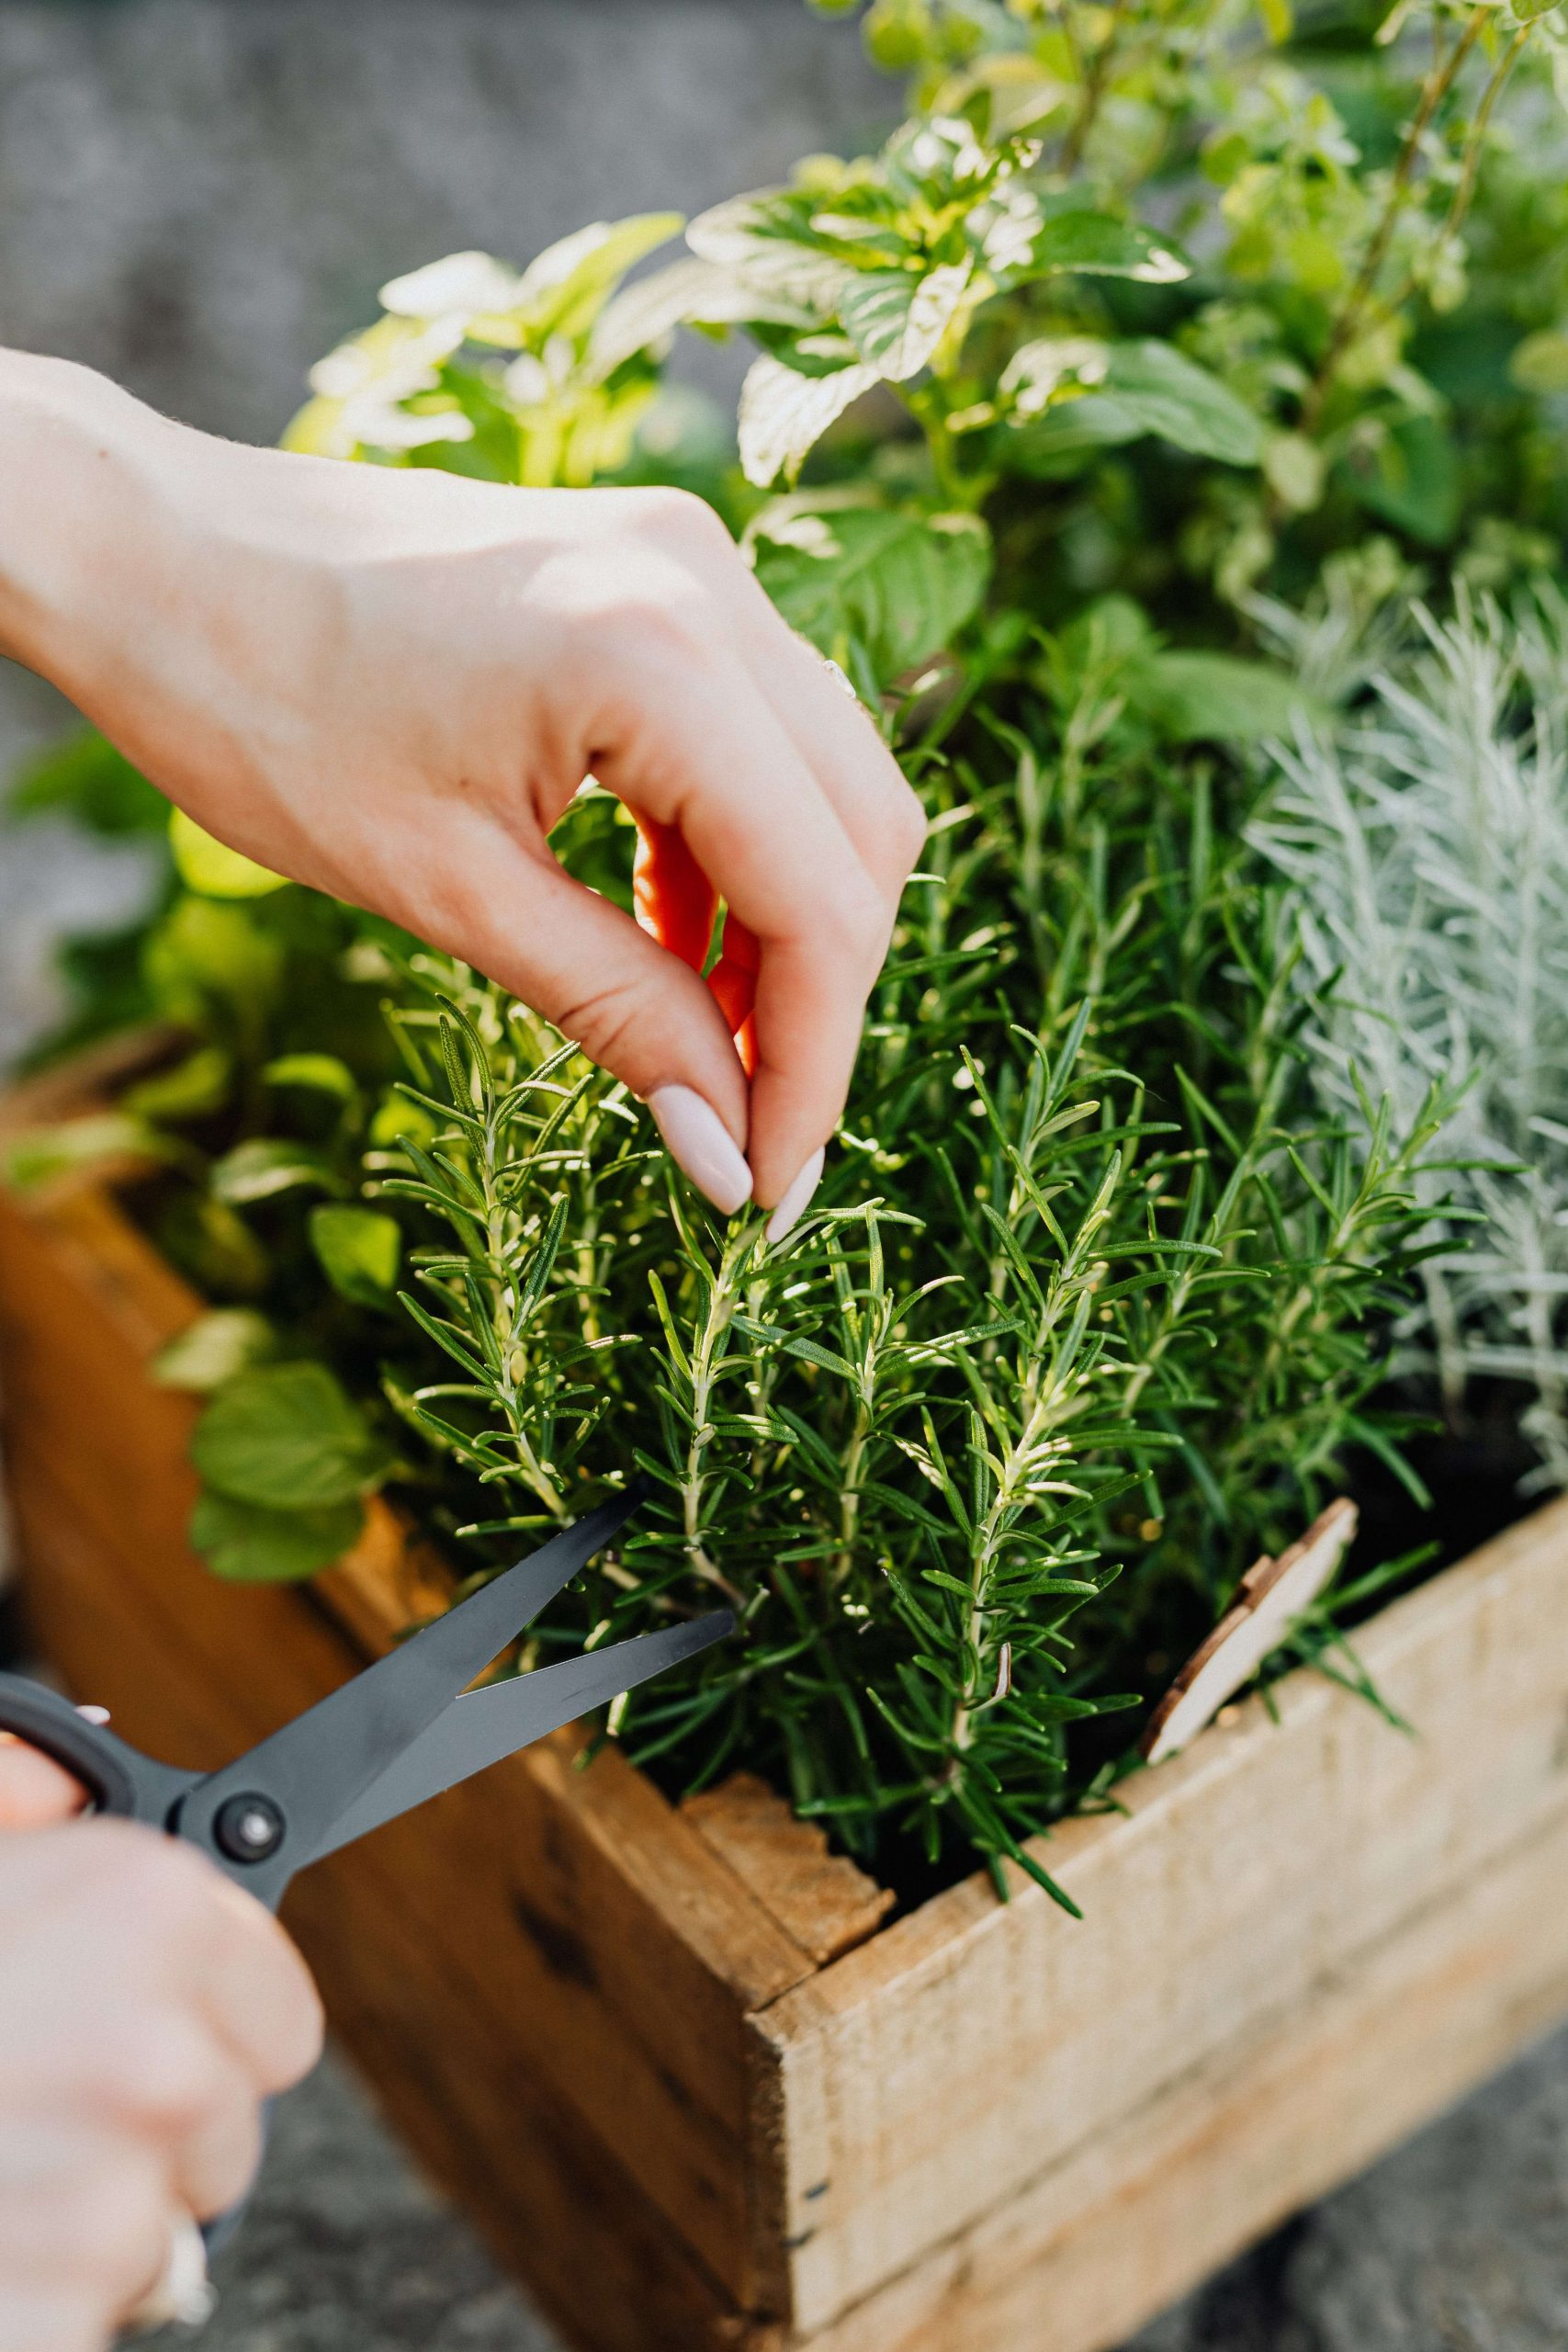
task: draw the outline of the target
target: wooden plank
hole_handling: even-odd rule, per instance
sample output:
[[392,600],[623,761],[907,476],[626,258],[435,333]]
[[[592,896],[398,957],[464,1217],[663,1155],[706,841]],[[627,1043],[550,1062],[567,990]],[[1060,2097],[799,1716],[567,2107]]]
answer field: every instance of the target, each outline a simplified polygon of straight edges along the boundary
[[1378,1618],[1359,1642],[1375,1680],[1422,1736],[1396,1734],[1363,1702],[1314,1676],[1294,1677],[1278,1691],[1279,1724],[1255,1702],[1174,1759],[1125,1785],[1130,1818],[1069,1823],[1042,1852],[1088,1915],[1079,1926],[1026,1884],[1004,1908],[977,1879],[940,1896],[771,2006],[757,2021],[780,2066],[795,2323],[808,2335],[1095,2134],[1111,2131],[1163,2084],[1205,2060],[1269,2010],[1310,2005],[1316,1985],[1522,1837],[1540,1831],[1568,1809],[1568,1501],[1545,1510]]
[[753,1774],[741,1772],[682,1802],[680,1815],[763,1902],[816,1966],[825,1964],[872,1936],[896,1900],[893,1892],[878,1886],[846,1856],[830,1852],[823,1827],[796,1816],[784,1798]]
[[[800,1977],[811,1963],[715,1854],[616,1754],[580,1773],[570,1737],[529,1752],[377,1838],[404,1875],[400,1896],[454,1961],[503,1989],[517,2037],[555,2087],[622,2156],[650,2198],[737,2302],[762,2302],[779,2291],[777,2234],[758,2232],[756,2176],[746,2161],[753,2089],[743,2013]],[[32,1606],[50,1651],[76,1687],[110,1706],[129,1735],[189,1763],[213,1762],[319,1696],[325,1655],[341,1679],[346,1654],[301,1596],[281,1589],[220,1586],[186,1551],[183,1530],[195,1487],[185,1457],[191,1402],[144,1380],[145,1355],[192,1313],[190,1297],[108,1202],[80,1192],[30,1214],[0,1196],[0,1340],[22,1557],[33,1566]],[[170,1662],[156,1686],[128,1678],[118,1647],[95,1637],[106,1583],[134,1594]],[[175,1708],[171,1689],[179,1680],[222,1695],[216,1711]],[[221,1721],[223,1736],[196,1748],[175,1738]],[[88,1560],[73,1578],[63,1562],[68,1537]]]
[[1307,1998],[1274,2014],[982,2219],[808,2341],[812,2352],[1105,2352],[1265,2232],[1360,2169],[1495,2070],[1568,2011],[1568,1818],[1562,1818],[1428,1905],[1374,1948],[1315,1981]]
[[73,1055],[69,1060],[52,1064],[22,1080],[13,1080],[0,1097],[0,1144],[38,1126],[51,1125],[105,1104],[118,1089],[169,1055],[176,1042],[173,1032],[144,1027],[107,1036]]

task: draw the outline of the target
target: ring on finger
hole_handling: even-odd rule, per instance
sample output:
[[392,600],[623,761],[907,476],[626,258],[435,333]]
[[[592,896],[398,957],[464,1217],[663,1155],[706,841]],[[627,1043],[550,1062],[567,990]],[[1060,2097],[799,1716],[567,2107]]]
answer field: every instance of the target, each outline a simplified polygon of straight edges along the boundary
[[201,2230],[188,2212],[171,2213],[168,2225],[168,2245],[164,2267],[156,2283],[125,2321],[122,2333],[132,2336],[172,2324],[193,2330],[205,2324],[215,2308],[216,2295],[208,2276],[207,2251]]

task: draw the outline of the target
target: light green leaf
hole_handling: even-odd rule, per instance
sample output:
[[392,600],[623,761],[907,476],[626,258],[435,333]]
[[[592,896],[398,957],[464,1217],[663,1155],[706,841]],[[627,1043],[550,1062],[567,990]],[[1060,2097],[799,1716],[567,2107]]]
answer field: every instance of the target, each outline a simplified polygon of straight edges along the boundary
[[304,1185],[336,1190],[338,1182],[321,1154],[308,1146],[285,1138],[257,1137],[242,1142],[213,1165],[210,1181],[214,1196],[231,1206],[249,1204]]
[[288,877],[273,872],[220,842],[201,829],[183,809],[176,808],[170,814],[169,828],[171,853],[181,878],[188,888],[210,898],[224,899],[263,897],[285,886]]
[[1135,664],[1125,685],[1129,701],[1169,741],[1180,742],[1208,740],[1243,743],[1292,735],[1298,722],[1314,718],[1318,708],[1288,672],[1265,662],[1205,651],[1160,651]]
[[972,263],[942,266],[921,277],[899,270],[877,270],[854,273],[838,305],[840,320],[862,360],[888,380],[904,381],[928,364],[959,309],[972,276]]
[[849,641],[862,647],[879,679],[891,680],[944,647],[976,609],[990,572],[990,537],[979,519],[966,514],[931,515],[880,507],[780,500],[755,520],[750,536],[759,577],[785,618],[825,653],[837,659]]
[[208,1027],[212,1001],[240,1009],[249,1016],[275,997],[283,976],[284,954],[281,943],[262,931],[243,908],[190,895],[179,900],[148,940],[143,955],[143,971],[160,1013],[199,1033]]
[[159,1070],[127,1089],[118,1100],[121,1109],[132,1115],[153,1121],[173,1122],[201,1117],[219,1108],[229,1097],[232,1075],[231,1057],[219,1046],[204,1046],[167,1069]]
[[1268,436],[1262,460],[1265,480],[1280,502],[1292,513],[1309,513],[1321,503],[1327,464],[1321,447],[1305,435],[1291,432],[1278,432]]
[[378,1307],[386,1306],[396,1285],[401,1263],[402,1239],[398,1222],[382,1212],[353,1204],[320,1204],[310,1216],[310,1238],[318,1259],[338,1294],[356,1304]]
[[389,1456],[360,1411],[326,1367],[310,1362],[255,1367],[243,1372],[218,1392],[197,1425],[190,1447],[194,1464],[208,1486],[238,1500],[288,1512],[344,1504],[375,1488],[390,1467]]
[[1031,263],[1034,273],[1077,272],[1124,277],[1148,283],[1166,284],[1182,281],[1190,275],[1190,266],[1167,239],[1136,224],[1120,220],[1111,216],[1086,210],[1059,212],[1045,218],[1031,241]]
[[1021,459],[1026,469],[1048,475],[1074,469],[1085,452],[1153,435],[1193,454],[1247,468],[1260,462],[1267,439],[1262,423],[1218,378],[1168,343],[1148,339],[1110,345],[1103,376],[1096,389],[1051,409],[1043,417],[1019,431],[1014,463]]
[[1559,328],[1541,330],[1524,337],[1514,348],[1508,362],[1508,376],[1518,389],[1539,396],[1548,396],[1568,391],[1568,334]]
[[220,1308],[202,1314],[153,1358],[151,1369],[153,1379],[163,1386],[209,1395],[251,1365],[265,1360],[276,1351],[276,1333],[265,1316],[250,1308]]
[[815,443],[840,413],[881,379],[878,368],[861,363],[821,377],[807,377],[766,354],[753,363],[741,391],[739,420],[740,458],[746,480],[761,488],[770,485],[783,472],[792,480]]
[[[613,286],[639,260],[682,231],[684,216],[672,211],[635,215],[618,221],[592,223],[547,248],[524,270],[512,308],[533,341],[550,334],[580,335],[587,330]],[[472,320],[469,332],[479,340],[490,339],[486,319]]]
[[278,1582],[300,1580],[332,1565],[352,1548],[363,1530],[363,1506],[356,1500],[303,1510],[268,1509],[209,1490],[198,1497],[189,1522],[189,1542],[218,1577],[237,1582]]
[[271,1086],[298,1088],[324,1093],[343,1102],[352,1101],[358,1092],[358,1082],[346,1064],[337,1057],[324,1053],[300,1052],[277,1057],[265,1065],[261,1075]]

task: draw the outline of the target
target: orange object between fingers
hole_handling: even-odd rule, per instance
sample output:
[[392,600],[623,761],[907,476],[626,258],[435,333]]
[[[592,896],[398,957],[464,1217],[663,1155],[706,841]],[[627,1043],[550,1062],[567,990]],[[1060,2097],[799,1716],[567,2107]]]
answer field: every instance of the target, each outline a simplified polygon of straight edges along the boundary
[[[701,971],[708,951],[717,903],[716,894],[677,828],[637,815],[637,846],[634,861],[634,906],[640,925],[694,970]],[[754,933],[733,913],[726,913],[718,958],[706,981],[729,1026],[749,1078],[755,1071],[756,1047],[753,1014],[761,950]]]

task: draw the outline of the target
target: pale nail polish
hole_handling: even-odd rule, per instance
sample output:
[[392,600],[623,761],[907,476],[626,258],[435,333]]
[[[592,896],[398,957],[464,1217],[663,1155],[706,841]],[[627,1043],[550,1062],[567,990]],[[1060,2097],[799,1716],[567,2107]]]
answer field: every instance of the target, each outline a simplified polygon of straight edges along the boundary
[[776,1246],[786,1238],[808,1205],[820,1182],[825,1163],[825,1151],[819,1148],[807,1160],[773,1211],[766,1227],[766,1238],[770,1245]]
[[743,1155],[711,1105],[693,1090],[680,1084],[658,1088],[646,1099],[670,1156],[716,1206],[727,1216],[735,1214],[751,1196],[751,1175]]

